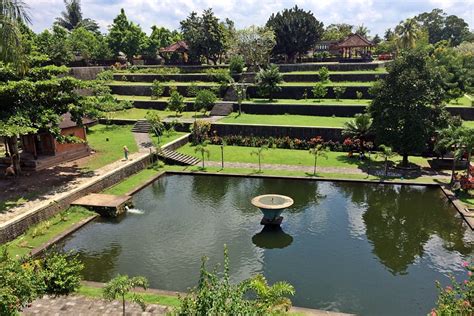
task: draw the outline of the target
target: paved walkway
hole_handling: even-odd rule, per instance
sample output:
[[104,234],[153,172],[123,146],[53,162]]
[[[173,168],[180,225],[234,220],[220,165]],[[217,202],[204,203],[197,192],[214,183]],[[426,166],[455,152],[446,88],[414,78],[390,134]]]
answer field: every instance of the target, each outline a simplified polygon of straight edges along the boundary
[[[58,297],[46,296],[40,299],[35,300],[31,305],[22,311],[21,315],[32,315],[57,316],[55,315],[88,316],[115,315],[122,315],[122,305],[121,301],[112,301],[112,302],[101,299],[96,299],[78,295],[72,295],[68,296],[62,296]],[[139,305],[132,303],[126,302],[126,315],[165,315],[171,311],[172,308],[154,304],[147,304],[144,312]]]

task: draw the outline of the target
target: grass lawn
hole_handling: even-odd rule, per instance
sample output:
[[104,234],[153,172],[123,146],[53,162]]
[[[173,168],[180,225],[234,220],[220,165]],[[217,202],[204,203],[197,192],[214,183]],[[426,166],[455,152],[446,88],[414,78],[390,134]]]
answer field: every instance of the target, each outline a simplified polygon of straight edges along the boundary
[[278,104],[291,104],[318,105],[369,105],[372,100],[366,99],[342,99],[338,100],[334,99],[323,99],[319,100],[313,99],[275,99],[271,102],[267,99],[261,99],[255,98],[257,99],[252,99],[248,101],[244,101],[243,103],[259,104],[261,103],[265,104],[269,103]]
[[466,95],[464,95],[464,96],[456,100],[453,100],[449,102],[448,106],[467,107],[472,107],[474,103],[473,103],[474,98],[473,97],[469,97]]
[[[151,96],[145,96],[125,95],[119,95],[115,94],[114,97],[120,100],[142,101],[163,101],[168,102],[169,98],[170,97],[161,97],[154,99],[151,98]],[[185,102],[194,101],[195,98],[193,97],[194,98],[185,97],[184,100]]]
[[[382,67],[379,67],[375,69],[365,70],[361,70],[341,71],[329,71],[330,74],[376,74],[385,73],[387,72],[386,68]],[[319,71],[292,71],[290,72],[286,72],[282,74],[319,74]]]
[[49,219],[31,227],[23,234],[7,244],[7,248],[11,257],[21,257],[29,253],[33,249],[45,243],[71,227],[80,221],[96,214],[86,209],[78,206],[73,206],[67,210]]
[[117,184],[105,190],[103,193],[107,194],[120,195],[124,195],[128,192],[134,188],[139,186],[158,174],[158,171],[151,168],[149,169],[145,169],[129,177]]
[[353,118],[339,117],[309,116],[301,115],[271,115],[249,114],[242,113],[242,115],[232,114],[218,121],[221,123],[249,124],[272,125],[283,125],[302,126],[325,127],[343,127],[345,123]]
[[[137,292],[139,296],[143,298],[144,302],[147,304],[157,304],[166,306],[177,307],[181,304],[177,296],[166,295],[162,295],[151,293],[141,292]],[[102,299],[102,290],[101,288],[84,285],[81,286],[76,293],[85,296],[100,299]],[[130,300],[130,294],[126,295],[126,300]]]
[[474,121],[464,121],[463,125],[470,128],[474,128]]
[[131,154],[138,150],[138,148],[132,133],[131,130],[131,126],[122,126],[112,125],[108,126],[99,124],[90,128],[87,134],[87,137],[89,145],[95,152],[84,166],[87,169],[94,170],[116,161],[123,157],[123,146],[127,146]]
[[[218,86],[221,84],[214,82],[205,82],[201,81],[185,82],[163,81],[159,82],[164,86],[188,86],[194,84],[198,86]],[[126,81],[114,80],[109,82],[108,81],[107,85],[117,85],[124,86],[122,85],[142,86],[150,86],[153,84],[149,82],[132,82]]]
[[[194,118],[195,112],[182,112],[180,115],[176,116],[174,111],[163,110],[145,109],[136,108],[132,108],[126,110],[113,112],[111,116],[112,118],[121,119],[144,119],[147,112],[154,112],[158,113],[161,118],[171,118],[171,119],[175,118],[177,119],[182,118],[189,119]],[[202,114],[198,112],[198,118],[202,117]]]
[[458,196],[461,201],[469,205],[474,207],[474,190],[470,190],[468,193],[464,192],[461,192],[459,196]]
[[[314,162],[314,157],[306,150],[276,149],[269,149],[263,152],[262,164],[275,164],[290,165],[313,166]],[[346,152],[327,152],[328,159],[318,158],[318,166],[323,167],[342,167],[355,168],[365,166],[366,160],[361,161],[355,156],[350,158]],[[224,149],[224,162],[258,163],[258,157],[250,154],[257,148],[236,146],[226,146]],[[209,145],[206,147],[210,150],[209,160],[214,161],[221,161],[221,150],[219,145]],[[201,159],[200,153],[194,153],[195,147],[188,144],[178,149],[178,151]],[[409,161],[423,167],[428,167],[429,165],[426,158],[410,156]],[[373,165],[382,165],[382,158],[377,158],[372,155]],[[401,162],[402,156],[397,156],[391,159],[395,164]],[[347,175],[339,175],[343,177]]]

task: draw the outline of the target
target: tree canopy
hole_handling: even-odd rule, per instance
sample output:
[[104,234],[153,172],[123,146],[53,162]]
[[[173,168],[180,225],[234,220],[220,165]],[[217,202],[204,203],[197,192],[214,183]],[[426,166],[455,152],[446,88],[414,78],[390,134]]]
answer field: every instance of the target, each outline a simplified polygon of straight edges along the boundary
[[141,53],[146,43],[146,34],[142,30],[140,26],[128,20],[123,8],[122,7],[120,14],[114,19],[109,32],[109,45],[116,57],[121,52],[125,54],[128,60],[131,61],[135,55]]
[[83,18],[82,15],[81,3],[80,0],[64,0],[65,10],[61,12],[61,17],[56,18],[56,23],[70,31],[78,27],[82,27],[89,31],[98,32],[99,28],[97,22],[89,18]]
[[289,62],[294,62],[297,55],[300,54],[306,54],[322,36],[324,30],[322,21],[321,23],[316,19],[311,11],[305,11],[297,6],[290,9],[286,9],[276,14],[272,14],[266,24],[266,26],[272,28],[276,37],[276,44],[272,52],[277,55],[280,54],[284,54]]
[[247,28],[237,31],[235,46],[236,52],[242,56],[246,64],[256,67],[264,66],[268,64],[269,62],[271,52],[276,43],[275,36],[272,29],[265,27],[251,26]]

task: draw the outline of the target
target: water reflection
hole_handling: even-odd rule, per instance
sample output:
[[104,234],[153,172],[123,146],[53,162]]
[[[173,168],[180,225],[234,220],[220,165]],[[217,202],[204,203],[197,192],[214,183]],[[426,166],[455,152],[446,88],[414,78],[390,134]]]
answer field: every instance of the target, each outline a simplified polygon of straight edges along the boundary
[[79,258],[84,264],[87,267],[95,267],[100,266],[100,269],[85,269],[82,274],[85,280],[94,280],[102,282],[106,282],[112,278],[117,274],[117,260],[120,255],[122,251],[120,245],[116,244],[113,244],[108,247],[96,252],[86,251],[78,251]]
[[282,249],[288,247],[293,241],[293,237],[290,235],[284,232],[281,226],[275,225],[265,225],[259,233],[255,234],[252,238],[252,242],[258,247],[264,249],[275,249],[277,248]]

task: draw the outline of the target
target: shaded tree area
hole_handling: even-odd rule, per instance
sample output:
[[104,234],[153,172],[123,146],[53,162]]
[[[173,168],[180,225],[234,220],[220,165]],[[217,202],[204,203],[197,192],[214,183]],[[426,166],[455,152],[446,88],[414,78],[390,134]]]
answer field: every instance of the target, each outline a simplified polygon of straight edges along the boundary
[[322,22],[320,22],[316,19],[311,11],[305,11],[296,6],[290,9],[286,9],[276,14],[272,14],[266,24],[267,27],[273,29],[276,37],[276,44],[273,50],[273,55],[285,55],[285,60],[288,62],[294,63],[298,54],[306,54],[309,49],[313,48],[315,44],[321,37],[324,31]]

